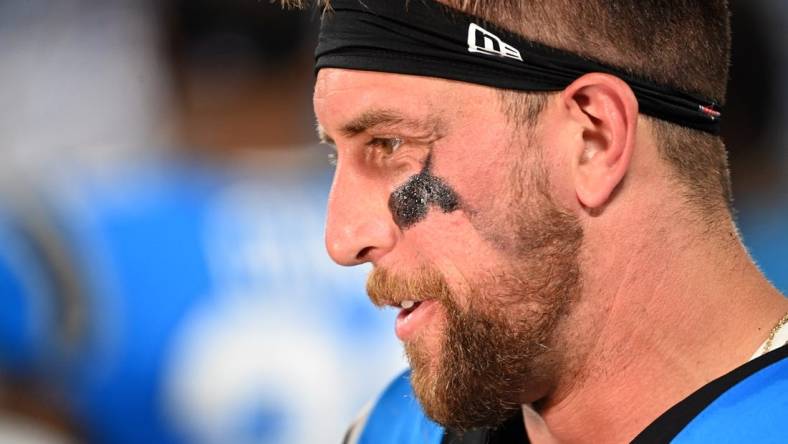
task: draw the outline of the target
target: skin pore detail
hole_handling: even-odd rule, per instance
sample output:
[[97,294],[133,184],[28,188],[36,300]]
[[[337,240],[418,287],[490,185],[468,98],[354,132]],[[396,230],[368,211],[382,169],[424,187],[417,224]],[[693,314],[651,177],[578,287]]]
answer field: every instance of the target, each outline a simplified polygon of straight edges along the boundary
[[431,170],[432,152],[427,157],[423,169],[417,174],[412,176],[403,184],[391,193],[388,204],[395,223],[403,231],[424,220],[432,207],[436,207],[445,213],[450,213],[460,209],[460,200],[457,193],[441,178],[432,174]]

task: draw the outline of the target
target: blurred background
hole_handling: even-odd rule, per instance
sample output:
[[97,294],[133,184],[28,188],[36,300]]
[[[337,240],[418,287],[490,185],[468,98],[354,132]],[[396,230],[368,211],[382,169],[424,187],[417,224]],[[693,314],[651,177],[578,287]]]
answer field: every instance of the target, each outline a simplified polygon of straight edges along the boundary
[[[311,13],[285,12],[263,0],[0,0],[0,443],[336,443],[356,413],[406,364],[393,332],[393,314],[372,309],[363,291],[367,268],[342,269],[329,261],[322,243],[323,215],[332,171],[326,160],[328,149],[316,145],[311,105],[312,59],[318,17]],[[788,89],[787,2],[775,0],[733,0],[734,58],[729,101],[723,128],[730,150],[738,222],[753,256],[777,287],[788,293]]]

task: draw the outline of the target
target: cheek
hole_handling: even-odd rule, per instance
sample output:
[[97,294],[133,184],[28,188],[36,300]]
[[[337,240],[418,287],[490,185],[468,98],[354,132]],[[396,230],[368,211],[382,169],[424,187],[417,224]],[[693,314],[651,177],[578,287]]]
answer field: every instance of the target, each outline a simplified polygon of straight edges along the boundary
[[451,213],[441,213],[433,210],[425,220],[406,232],[400,242],[402,247],[406,250],[418,251],[421,260],[429,266],[434,268],[445,276],[459,302],[464,305],[463,299],[470,291],[474,283],[486,278],[503,264],[505,259],[481,233],[474,227],[465,211],[458,211]]
[[487,112],[479,116],[480,120],[475,120],[473,125],[468,125],[456,131],[453,137],[447,137],[436,150],[433,172],[447,181],[460,195],[463,200],[476,201],[489,200],[504,182],[503,177],[511,168],[513,156],[520,151],[511,146],[513,138],[512,130],[507,126],[501,115]]
[[473,242],[461,241],[470,254],[490,250],[497,251],[506,250],[506,244],[513,241],[512,230],[513,212],[522,210],[520,200],[516,195],[530,191],[517,189],[512,186],[513,180],[501,168],[486,174],[479,174],[472,180],[458,187],[458,191],[463,203],[463,216],[468,226],[466,230],[472,234],[466,234],[466,240],[473,236]]
[[455,191],[462,202],[462,206],[469,218],[473,218],[504,210],[507,196],[511,195],[510,186],[511,182],[510,173],[511,168],[507,166],[507,162],[502,159],[485,159],[487,162],[467,162],[457,163],[439,170],[435,173],[443,178]]

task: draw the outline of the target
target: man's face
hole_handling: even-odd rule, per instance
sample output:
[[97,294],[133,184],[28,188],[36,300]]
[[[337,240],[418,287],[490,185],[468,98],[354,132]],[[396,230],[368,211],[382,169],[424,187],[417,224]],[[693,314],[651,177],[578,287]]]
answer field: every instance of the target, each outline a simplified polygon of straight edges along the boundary
[[427,414],[443,425],[461,429],[501,423],[515,412],[521,403],[538,399],[560,361],[560,353],[550,352],[560,341],[556,331],[579,292],[580,281],[577,254],[583,236],[576,220],[552,201],[544,151],[534,139],[537,132],[514,128],[501,111],[498,95],[491,88],[437,79],[373,72],[333,69],[322,69],[316,82],[314,106],[323,136],[337,147],[337,167],[329,201],[326,234],[327,249],[335,261],[346,266],[370,261],[375,266],[368,283],[369,296],[376,305],[404,306],[397,319],[396,329],[411,362],[413,387]]

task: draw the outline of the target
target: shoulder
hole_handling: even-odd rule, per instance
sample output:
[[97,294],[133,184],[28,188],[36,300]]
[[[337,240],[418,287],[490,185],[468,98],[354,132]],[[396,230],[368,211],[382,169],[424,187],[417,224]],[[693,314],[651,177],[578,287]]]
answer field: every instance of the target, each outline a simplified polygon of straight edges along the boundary
[[751,361],[703,387],[666,412],[638,436],[634,442],[670,442],[684,443],[707,442],[786,442],[788,431],[785,427],[788,422],[788,345]]
[[769,363],[747,376],[723,393],[689,423],[687,427],[676,437],[676,442],[784,442],[788,437],[788,430],[785,426],[788,422],[788,347],[783,347],[780,353],[775,353],[771,358],[780,358]]
[[440,444],[444,434],[444,429],[429,419],[423,411],[413,392],[410,382],[410,371],[405,371],[394,379],[371,406],[367,409],[351,427],[345,438],[345,444],[386,444],[390,443],[405,444],[411,443],[426,444]]

